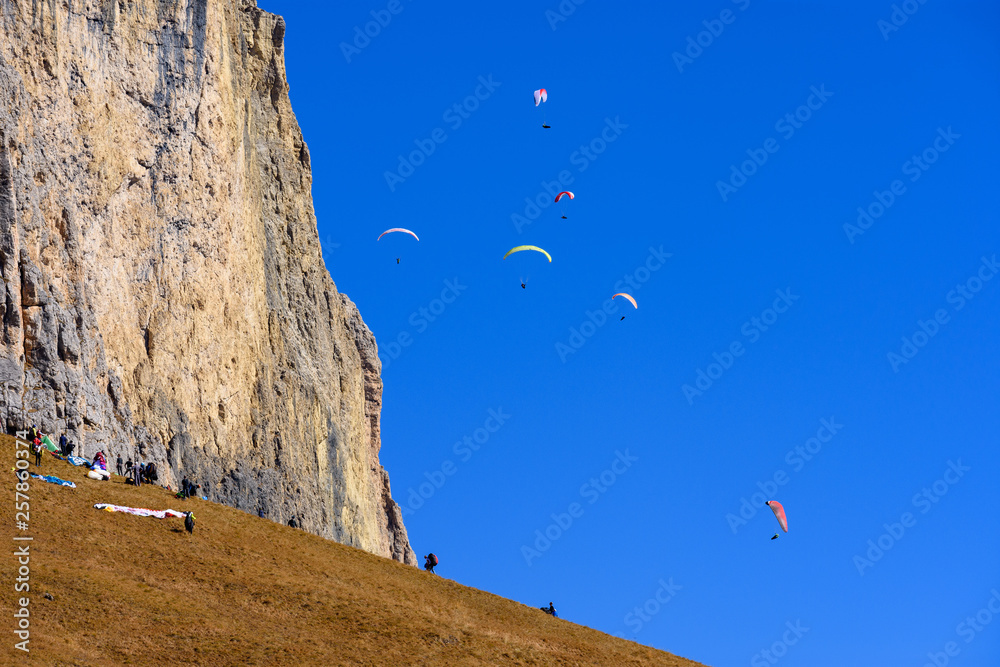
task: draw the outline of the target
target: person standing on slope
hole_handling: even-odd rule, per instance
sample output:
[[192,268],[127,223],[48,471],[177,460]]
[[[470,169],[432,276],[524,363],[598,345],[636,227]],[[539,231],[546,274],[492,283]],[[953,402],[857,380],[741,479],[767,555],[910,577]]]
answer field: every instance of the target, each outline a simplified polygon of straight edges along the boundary
[[438,563],[438,558],[434,553],[430,553],[424,557],[425,559],[425,564],[424,569],[431,573],[435,573],[434,570],[435,567]]

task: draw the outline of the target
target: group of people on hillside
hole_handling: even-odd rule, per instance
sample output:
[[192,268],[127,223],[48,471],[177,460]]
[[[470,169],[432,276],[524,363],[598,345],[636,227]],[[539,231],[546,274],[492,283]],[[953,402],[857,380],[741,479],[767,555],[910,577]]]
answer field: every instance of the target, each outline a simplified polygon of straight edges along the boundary
[[147,464],[141,463],[138,459],[133,462],[131,458],[123,464],[121,456],[119,454],[116,464],[118,475],[126,477],[126,483],[139,487],[144,483],[151,484],[158,482],[159,478],[155,463],[151,462]]
[[[137,457],[134,461],[130,458],[123,462],[122,456],[118,454],[116,462],[116,471],[119,476],[126,478],[126,483],[138,487],[144,484],[156,484],[159,480],[159,476],[155,462],[143,463]],[[28,440],[31,445],[31,449],[35,456],[35,465],[40,467],[42,455],[46,448],[43,438],[47,437],[38,429],[37,424],[33,424],[28,433]],[[176,494],[178,498],[196,497],[201,486],[185,477],[182,482],[180,492]],[[58,453],[64,457],[71,457],[76,446],[64,433],[59,439]],[[104,452],[98,452],[97,457],[105,467]]]
[[[37,424],[33,424],[31,428],[28,432],[28,441],[35,456],[35,466],[40,467],[43,453],[46,447],[43,441],[46,435],[38,429]],[[59,440],[59,453],[63,456],[71,456],[76,445],[68,440],[64,433]]]

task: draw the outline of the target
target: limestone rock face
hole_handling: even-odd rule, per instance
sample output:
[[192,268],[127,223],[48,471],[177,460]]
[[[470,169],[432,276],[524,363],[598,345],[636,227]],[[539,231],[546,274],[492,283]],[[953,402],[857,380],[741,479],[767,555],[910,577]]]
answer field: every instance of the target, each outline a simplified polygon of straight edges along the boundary
[[201,483],[209,498],[407,563],[417,563],[379,459],[382,385],[376,343],[354,304],[337,290],[323,262],[311,196],[310,155],[290,106],[283,56],[284,20],[257,8],[253,0],[0,0],[0,272],[4,281],[0,310],[0,417],[7,432],[36,423],[47,433],[67,433],[89,457],[98,451],[157,462],[162,483],[174,486],[186,475]]

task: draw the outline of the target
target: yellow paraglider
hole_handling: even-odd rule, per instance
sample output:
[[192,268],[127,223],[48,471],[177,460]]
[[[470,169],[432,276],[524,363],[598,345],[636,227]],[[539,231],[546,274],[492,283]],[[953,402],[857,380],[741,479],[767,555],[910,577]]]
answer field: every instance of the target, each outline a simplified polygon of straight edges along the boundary
[[545,255],[550,263],[552,262],[552,258],[547,251],[539,247],[532,245],[521,245],[513,248],[504,255],[503,259],[505,259],[512,254],[523,251],[529,250],[539,252]]

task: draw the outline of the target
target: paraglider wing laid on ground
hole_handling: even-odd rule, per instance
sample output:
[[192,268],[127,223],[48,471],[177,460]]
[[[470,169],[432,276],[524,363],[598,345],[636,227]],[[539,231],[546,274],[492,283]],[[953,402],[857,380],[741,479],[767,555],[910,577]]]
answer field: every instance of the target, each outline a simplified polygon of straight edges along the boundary
[[537,107],[540,103],[547,102],[547,93],[546,89],[542,88],[541,89],[535,90],[533,94],[535,106]]
[[76,487],[75,483],[52,476],[45,476],[29,473],[32,478],[41,479],[44,481],[66,487],[75,489]]
[[135,508],[103,503],[94,504],[94,508],[110,512],[121,512],[131,514],[138,516],[161,518],[176,517],[181,518],[186,516],[186,513],[170,509],[162,510],[152,510],[145,508]]
[[407,229],[401,228],[392,228],[387,230],[380,234],[377,240],[379,240],[387,234],[397,232],[405,233],[410,235],[418,241],[420,241],[416,234],[412,231]]
[[637,303],[635,299],[630,295],[626,293],[617,293],[613,295],[612,300],[618,296],[622,296],[631,302],[633,306],[637,309]]
[[575,196],[572,192],[568,191],[565,191],[558,193],[554,200],[557,204],[564,196],[568,196],[570,200],[574,200]]
[[786,515],[783,506],[778,501],[768,501],[766,504],[771,508],[783,531],[786,533],[788,532],[788,527]]
[[521,245],[513,248],[504,255],[503,259],[505,259],[512,254],[519,252],[531,250],[544,254],[550,263],[552,262],[552,258],[547,251],[539,247],[531,245]]

